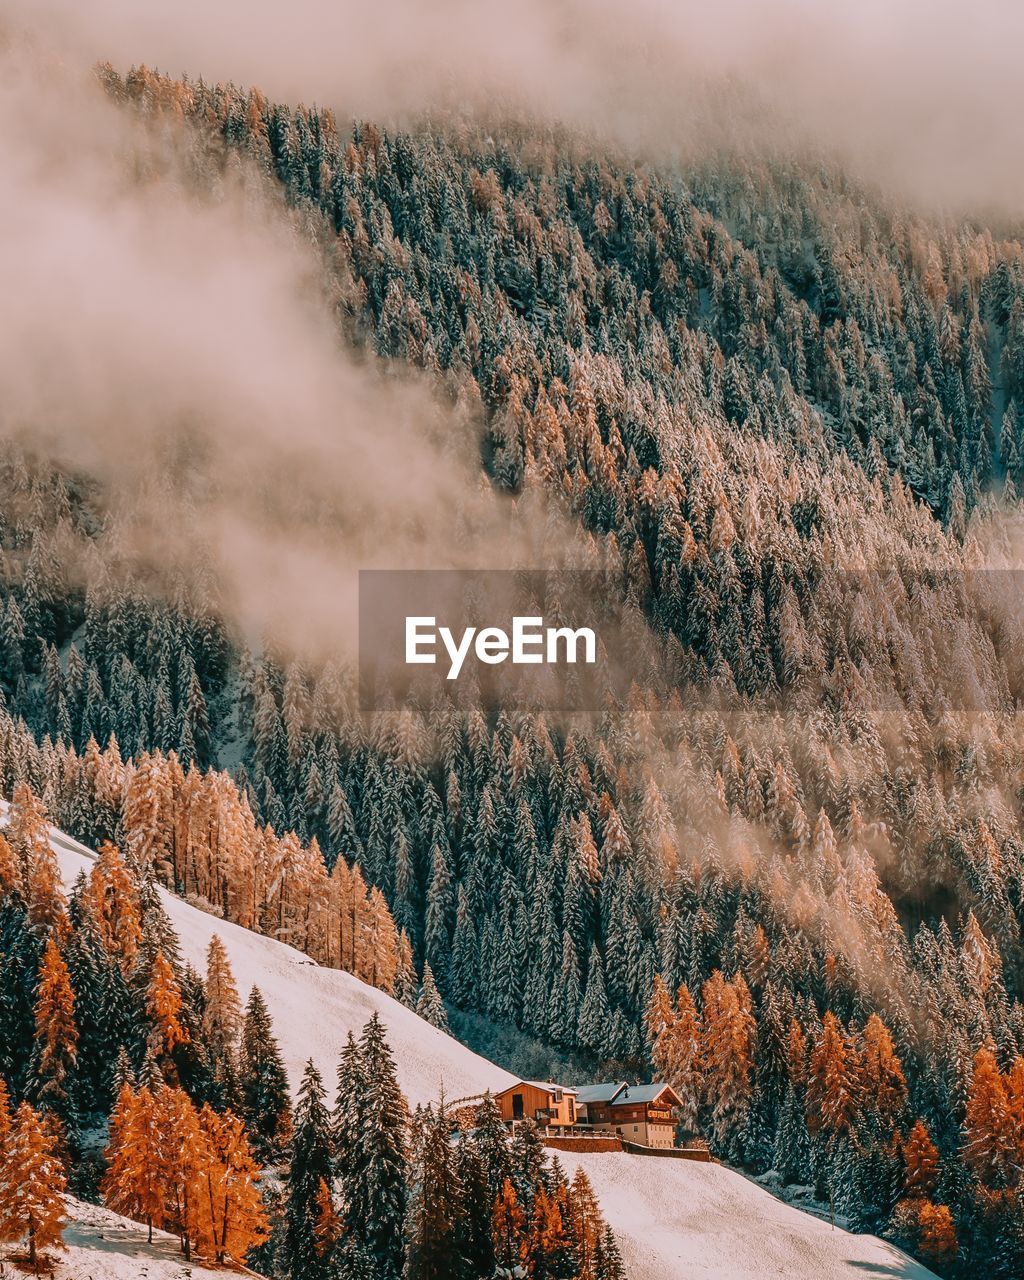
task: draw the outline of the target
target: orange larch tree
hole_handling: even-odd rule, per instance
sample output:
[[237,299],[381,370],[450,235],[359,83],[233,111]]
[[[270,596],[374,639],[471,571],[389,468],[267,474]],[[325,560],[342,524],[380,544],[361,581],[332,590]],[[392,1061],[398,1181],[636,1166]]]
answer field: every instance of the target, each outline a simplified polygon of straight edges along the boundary
[[496,1197],[492,1211],[492,1237],[498,1270],[511,1276],[522,1266],[526,1256],[525,1217],[512,1182],[507,1177],[503,1183],[501,1193]]
[[206,1044],[216,1058],[233,1057],[237,1050],[243,1019],[242,1006],[228,956],[221,938],[215,934],[211,939],[207,952],[206,1001],[203,1018],[203,1030]]
[[808,1130],[813,1134],[823,1131],[829,1134],[845,1133],[854,1127],[857,1111],[856,1084],[857,1073],[855,1053],[838,1019],[830,1010],[824,1016],[821,1035],[816,1041],[811,1053],[808,1074],[806,1105]]
[[605,1227],[596,1196],[585,1170],[581,1167],[576,1171],[569,1189],[567,1204],[567,1216],[569,1233],[574,1246],[577,1280],[598,1280],[595,1255]]
[[260,1170],[251,1153],[242,1120],[230,1112],[218,1115],[206,1104],[199,1115],[199,1125],[205,1139],[203,1167],[200,1174],[203,1192],[197,1219],[199,1226],[196,1242],[198,1248],[211,1253],[218,1264],[230,1261],[243,1264],[249,1250],[269,1238],[269,1224],[258,1187]]
[[147,990],[146,1007],[152,1026],[150,1037],[151,1047],[158,1058],[166,1058],[177,1045],[187,1043],[188,1036],[179,1019],[183,1006],[183,1002],[179,984],[171,966],[161,951],[157,951],[154,958]]
[[907,1196],[929,1196],[934,1191],[938,1176],[939,1154],[923,1121],[919,1118],[915,1122],[902,1146],[902,1152],[905,1169],[905,1192]]
[[26,784],[20,782],[14,789],[9,812],[7,836],[20,862],[22,887],[27,902],[30,925],[41,934],[55,926],[64,918],[65,905],[58,862],[51,843],[45,807]]
[[51,933],[44,950],[36,996],[35,1015],[35,1032],[36,1054],[34,1064],[36,1095],[41,1104],[51,1107],[59,1114],[68,1100],[68,1082],[77,1060],[78,1031],[74,1014],[74,995],[67,966],[59,949],[55,936]]
[[144,1087],[135,1094],[126,1085],[119,1094],[110,1122],[110,1136],[105,1155],[108,1165],[101,1188],[105,1203],[113,1210],[148,1224],[150,1243],[154,1226],[161,1227],[164,1221],[165,1201],[162,1163],[165,1144],[160,1126],[161,1110],[150,1090]]
[[23,892],[23,884],[21,867],[13,849],[1,831],[0,834],[0,899],[13,892]]
[[717,969],[703,986],[703,1033],[701,1057],[704,1069],[704,1093],[712,1114],[717,1135],[721,1141],[737,1119],[746,1112],[751,1094],[756,1032],[756,1025],[751,1009],[750,994],[741,974],[729,983]]
[[63,1248],[63,1227],[65,1178],[63,1169],[54,1152],[54,1140],[45,1130],[37,1114],[26,1101],[17,1110],[8,1140],[6,1157],[0,1165],[0,1241],[10,1243],[27,1242],[29,1264],[38,1270],[42,1252],[51,1247]]
[[993,1047],[985,1045],[974,1056],[971,1081],[965,1111],[963,1156],[986,1188],[1003,1188],[1013,1176],[1013,1159],[1012,1122],[1005,1081],[998,1068]]
[[907,1087],[901,1064],[896,1054],[891,1034],[880,1016],[872,1013],[864,1026],[860,1085],[866,1109],[879,1120],[884,1127],[890,1127],[907,1102]]
[[142,936],[140,903],[137,887],[117,848],[108,841],[100,846],[98,859],[91,871],[84,897],[84,902],[107,954],[127,976],[135,964]]
[[164,1190],[166,1220],[165,1228],[176,1232],[180,1238],[182,1252],[187,1261],[191,1259],[194,1242],[201,1237],[207,1172],[212,1156],[208,1138],[201,1127],[197,1113],[187,1094],[176,1088],[167,1087],[160,1090],[155,1099],[161,1143],[160,1175]]

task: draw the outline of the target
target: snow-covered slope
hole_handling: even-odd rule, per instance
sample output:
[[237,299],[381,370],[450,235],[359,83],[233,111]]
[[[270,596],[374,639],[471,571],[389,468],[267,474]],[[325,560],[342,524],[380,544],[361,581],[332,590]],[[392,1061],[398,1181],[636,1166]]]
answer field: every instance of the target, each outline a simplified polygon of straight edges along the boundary
[[[584,1166],[620,1243],[630,1280],[761,1280],[773,1276],[796,1280],[855,1280],[874,1275],[892,1280],[935,1280],[930,1271],[878,1238],[847,1233],[783,1203],[745,1177],[719,1166],[615,1153],[585,1155],[563,1152],[558,1156],[570,1174]],[[345,973],[323,969],[294,949],[215,918],[164,891],[160,891],[188,959],[201,970],[210,939],[216,932],[224,942],[243,996],[254,983],[264,992],[294,1086],[308,1057],[314,1058],[330,1087],[340,1049],[349,1030],[358,1031],[376,1009],[385,1023],[404,1091],[412,1103],[436,1099],[442,1086],[450,1099],[502,1088],[513,1080],[509,1074],[433,1028],[392,999]],[[101,1280],[146,1274],[154,1280],[177,1280],[180,1271],[157,1269],[160,1258],[126,1271],[99,1263],[90,1271],[66,1270],[67,1280]],[[94,855],[56,830],[53,838],[66,884],[87,868]],[[195,1278],[208,1274],[193,1268]]]
[[[442,1091],[450,1100],[500,1089],[513,1082],[512,1076],[422,1020],[403,1005],[345,972],[320,967],[298,950],[272,939],[263,937],[206,913],[161,889],[161,898],[179,936],[185,958],[201,972],[205,969],[206,949],[215,933],[225,945],[243,1001],[253,985],[258,985],[265,997],[294,1090],[308,1059],[314,1059],[333,1098],[333,1085],[340,1051],[350,1030],[357,1035],[376,1009],[379,1013],[396,1059],[400,1084],[412,1105],[437,1099]],[[91,864],[93,854],[56,830],[53,839],[66,885]]]
[[53,1280],[225,1280],[225,1269],[214,1270],[185,1262],[181,1255],[178,1238],[155,1230],[153,1245],[147,1244],[147,1228],[107,1210],[69,1198],[65,1236],[67,1251],[59,1255]]
[[854,1277],[885,1277],[889,1280],[934,1280],[933,1273],[888,1243],[871,1236],[850,1234],[780,1201],[738,1173],[717,1165],[614,1153],[586,1155],[560,1151],[559,1157],[570,1176],[579,1165],[586,1169],[605,1214],[616,1233],[630,1280],[748,1280],[784,1277],[788,1280],[850,1280]]

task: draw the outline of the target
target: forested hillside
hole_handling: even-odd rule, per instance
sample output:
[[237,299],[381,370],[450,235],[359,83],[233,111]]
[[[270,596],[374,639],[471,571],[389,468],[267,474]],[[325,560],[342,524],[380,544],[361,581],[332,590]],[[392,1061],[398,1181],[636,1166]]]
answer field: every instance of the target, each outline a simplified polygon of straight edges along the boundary
[[721,1158],[788,1183],[810,1183],[857,1227],[886,1233],[944,1275],[1018,1276],[1024,1264],[1024,1084],[1021,634],[1016,584],[1024,379],[1024,245],[1015,230],[941,220],[898,206],[819,159],[716,153],[681,167],[644,163],[552,127],[445,119],[397,133],[367,122],[343,129],[328,111],[272,105],[260,93],[103,67],[100,79],[124,110],[187,137],[197,181],[212,189],[237,167],[256,167],[295,209],[294,225],[318,246],[343,335],[389,365],[412,366],[479,424],[481,475],[523,514],[579,527],[591,563],[611,569],[636,640],[631,692],[593,720],[442,701],[369,717],[358,712],[351,671],[240,635],[204,563],[157,595],[118,561],[118,526],[97,479],[12,442],[3,455],[0,790],[28,782],[60,825],[89,842],[115,837],[136,867],[244,925],[293,942],[508,1054],[545,1054],[566,1073],[667,1077]]

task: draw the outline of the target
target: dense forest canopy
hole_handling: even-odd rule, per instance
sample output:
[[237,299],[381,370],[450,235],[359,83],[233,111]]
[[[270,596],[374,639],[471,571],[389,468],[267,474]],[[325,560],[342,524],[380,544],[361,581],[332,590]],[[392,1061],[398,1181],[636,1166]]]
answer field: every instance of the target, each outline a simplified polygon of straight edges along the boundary
[[[346,343],[368,353],[369,377],[430,389],[429,431],[450,412],[452,440],[431,449],[425,490],[471,549],[474,521],[526,526],[518,552],[554,543],[609,574],[634,641],[630,688],[591,718],[445,700],[362,716],[350,667],[286,636],[240,626],[230,567],[215,554],[158,560],[156,578],[142,574],[136,533],[151,494],[188,514],[215,503],[221,476],[186,429],[158,483],[110,501],[111,477],[8,432],[3,450],[0,791],[28,783],[60,826],[89,843],[115,839],[138,869],[226,915],[364,976],[518,1069],[556,1077],[666,1075],[719,1155],[749,1170],[815,1186],[858,1228],[886,1232],[945,1274],[1020,1274],[1024,1138],[1022,638],[1018,578],[1024,440],[1024,243],[1012,229],[926,214],[853,180],[828,160],[723,152],[683,166],[648,163],[548,124],[480,125],[458,114],[394,131],[365,120],[343,129],[329,110],[273,104],[261,91],[103,66],[104,91],[156,138],[177,137],[184,171],[140,173],[152,190],[188,181],[214,208],[238,180],[288,206],[291,230],[318,254],[322,291]],[[328,545],[347,518],[320,488],[283,495]],[[37,955],[0,1011],[3,1043],[26,1045]],[[385,512],[402,457],[376,471]],[[10,1060],[8,1084],[23,1092],[25,1062]]]

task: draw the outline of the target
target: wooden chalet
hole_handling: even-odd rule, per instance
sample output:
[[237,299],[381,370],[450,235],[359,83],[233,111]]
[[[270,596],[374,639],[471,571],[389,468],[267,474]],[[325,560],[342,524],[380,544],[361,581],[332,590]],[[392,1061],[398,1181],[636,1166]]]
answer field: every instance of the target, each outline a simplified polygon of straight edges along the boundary
[[519,1081],[503,1091],[494,1095],[494,1100],[501,1110],[502,1118],[508,1125],[526,1119],[535,1120],[543,1128],[564,1130],[577,1125],[576,1090],[552,1083],[527,1081]]
[[579,1087],[576,1091],[578,1124],[596,1132],[612,1133],[628,1141],[655,1148],[668,1149],[675,1146],[676,1109],[681,1106],[681,1100],[669,1084],[657,1083],[638,1085],[611,1082]]

